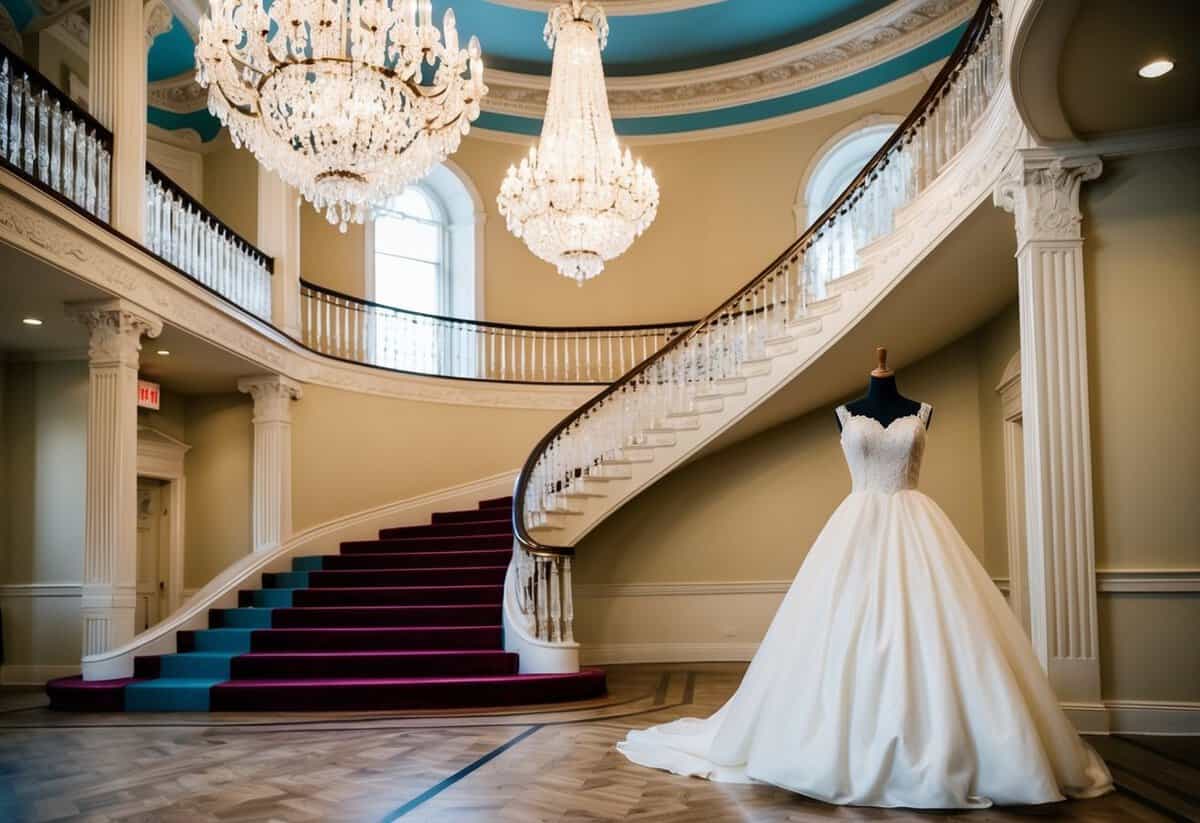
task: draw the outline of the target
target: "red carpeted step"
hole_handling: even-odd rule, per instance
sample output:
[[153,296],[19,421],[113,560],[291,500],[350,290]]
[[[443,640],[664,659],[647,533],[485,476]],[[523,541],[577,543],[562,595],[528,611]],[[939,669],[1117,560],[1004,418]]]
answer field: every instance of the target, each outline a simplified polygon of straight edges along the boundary
[[479,503],[479,509],[505,509],[511,511],[513,504],[513,498],[511,495],[505,497],[495,498],[484,500]]
[[231,661],[231,679],[362,678],[473,677],[516,675],[518,668],[518,655],[498,650],[465,650],[461,651],[353,652],[255,652],[238,656]]
[[511,548],[513,539],[511,533],[494,534],[369,540],[349,541],[341,543],[341,554],[384,553],[405,553],[409,552],[426,553],[441,551],[481,550]]
[[605,694],[605,675],[599,670],[584,670],[578,673],[474,678],[264,680],[234,680],[218,684],[211,689],[212,711],[250,710],[271,711],[306,710],[376,710],[454,708],[547,703],[591,699]]
[[422,626],[426,625],[443,626],[463,625],[470,626],[499,625],[502,620],[500,604],[381,606],[344,606],[275,608],[271,614],[272,628],[324,628]]
[[366,553],[326,556],[322,560],[322,570],[402,569],[498,566],[508,564],[513,549],[507,547],[502,549],[436,552],[424,553],[417,552],[397,553]]
[[397,606],[414,605],[501,604],[503,596],[503,585],[468,585],[464,586],[405,586],[358,588],[328,588],[295,590],[292,594],[292,606]]
[[391,539],[425,537],[450,537],[476,535],[491,535],[504,534],[512,536],[512,523],[511,516],[495,520],[485,520],[463,523],[434,524],[388,528],[380,530],[379,539]]
[[403,569],[319,571],[308,572],[308,588],[327,588],[382,587],[430,585],[440,586],[502,584],[505,577],[507,566],[495,566]]
[[250,651],[371,651],[500,649],[502,645],[501,626],[423,626],[419,627],[356,628],[303,628],[256,630],[251,633]]
[[84,681],[80,675],[52,680],[45,685],[51,709],[74,711],[117,712],[124,711],[124,687],[131,683],[139,682],[139,678],[125,678],[101,681]]
[[497,509],[474,509],[434,513],[431,520],[432,524],[439,524],[473,522],[497,519]]

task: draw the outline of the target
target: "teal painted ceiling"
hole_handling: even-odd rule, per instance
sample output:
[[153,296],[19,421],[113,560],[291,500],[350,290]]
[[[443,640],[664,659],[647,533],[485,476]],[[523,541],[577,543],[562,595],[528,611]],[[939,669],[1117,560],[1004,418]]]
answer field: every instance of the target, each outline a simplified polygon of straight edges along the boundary
[[[895,4],[895,0],[712,0],[693,4],[677,3],[671,10],[630,15],[610,14],[610,37],[603,57],[607,76],[623,79],[725,66],[733,61],[765,55],[824,36]],[[644,110],[626,118],[617,112],[617,132],[626,135],[667,134],[739,125],[798,112],[856,95],[905,76],[949,55],[962,28],[944,29],[913,44],[907,50],[812,87],[788,89],[754,99],[661,114]],[[454,8],[461,37],[479,36],[488,68],[545,79],[550,72],[552,54],[542,39],[546,13],[519,7],[524,0],[433,0],[438,22],[447,7]],[[167,32],[157,37],[148,54],[148,76],[151,83],[189,75],[193,70],[194,41],[178,18]],[[204,141],[213,139],[220,131],[219,123],[204,110],[183,113],[150,107],[147,121],[163,129],[194,129]],[[541,120],[498,107],[484,112],[477,126],[520,134],[538,134]],[[25,30],[42,12],[36,0],[0,0],[18,28]]]

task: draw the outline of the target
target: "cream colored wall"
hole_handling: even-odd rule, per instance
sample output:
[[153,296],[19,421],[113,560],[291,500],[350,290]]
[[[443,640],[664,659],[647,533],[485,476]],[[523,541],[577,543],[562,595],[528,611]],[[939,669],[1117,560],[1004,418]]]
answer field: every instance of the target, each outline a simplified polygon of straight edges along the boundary
[[245,149],[235,149],[226,134],[223,130],[203,159],[203,205],[220,219],[250,242],[255,243],[257,235],[257,219],[258,165],[253,155]]
[[[1200,438],[1194,436],[1200,387],[1191,370],[1200,359],[1196,320],[1200,315],[1200,150],[1192,149],[1106,160],[1104,175],[1083,187],[1086,295],[1097,566],[1101,569],[1200,569]],[[1200,701],[1200,653],[1193,636],[1200,619],[1200,596],[1195,593],[1106,594],[1099,599],[1104,694],[1111,699],[1174,700]]]
[[308,385],[301,400],[293,405],[293,521],[297,530],[368,508],[518,468],[539,438],[564,415],[561,411],[488,408],[398,400]]
[[[577,549],[576,579],[583,584],[620,583],[791,580],[822,526],[849,490],[850,480],[840,449],[838,432],[832,408],[818,410],[712,455],[671,474],[597,528]],[[935,408],[920,487],[944,508],[969,545],[981,555],[984,538],[980,436],[979,375],[975,339],[970,335],[899,373],[898,384],[905,395],[932,403]]]
[[980,443],[983,505],[983,534],[982,555],[985,566],[993,577],[1008,576],[1005,473],[1003,430],[1004,422],[1000,399],[996,389],[1010,360],[1020,349],[1019,307],[1015,303],[979,329],[975,335],[979,370]]
[[185,404],[186,440],[192,447],[185,458],[186,494],[186,539],[184,588],[199,588],[231,563],[251,551],[251,506],[253,449],[252,401],[245,395],[231,393],[188,397]]
[[[486,318],[490,320],[559,325],[654,322],[693,319],[708,312],[780,254],[796,234],[792,208],[804,170],[819,147],[833,134],[869,113],[907,115],[923,89],[914,87],[871,103],[803,123],[746,135],[668,144],[635,145],[634,150],[655,172],[663,195],[657,221],[623,257],[611,262],[601,276],[580,289],[534,256],[506,228],[494,202],[506,169],[526,153],[533,140],[499,141],[469,135],[453,158],[482,194],[486,211],[485,250]],[[306,205],[302,217],[303,276],[308,280],[354,295],[363,295],[364,231],[353,226],[344,236]]]

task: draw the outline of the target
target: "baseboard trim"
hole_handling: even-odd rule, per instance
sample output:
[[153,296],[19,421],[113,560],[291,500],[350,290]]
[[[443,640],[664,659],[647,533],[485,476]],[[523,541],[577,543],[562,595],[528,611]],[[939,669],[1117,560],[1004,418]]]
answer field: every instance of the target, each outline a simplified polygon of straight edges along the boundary
[[1112,733],[1159,735],[1200,735],[1200,702],[1144,701],[1106,701],[1105,706],[1109,715],[1109,725]]
[[584,645],[581,649],[581,663],[588,665],[615,665],[640,663],[744,662],[751,659],[760,644],[756,642],[682,642],[678,643],[632,643]]
[[17,685],[26,686],[43,686],[47,681],[58,678],[74,676],[80,673],[80,665],[29,665],[8,664],[0,666],[0,685],[13,686]]

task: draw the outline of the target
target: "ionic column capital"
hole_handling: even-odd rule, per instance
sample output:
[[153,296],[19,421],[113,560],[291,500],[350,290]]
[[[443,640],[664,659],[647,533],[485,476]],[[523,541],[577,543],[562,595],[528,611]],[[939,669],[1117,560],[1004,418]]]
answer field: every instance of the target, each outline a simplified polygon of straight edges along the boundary
[[996,206],[1014,214],[1019,249],[1031,242],[1043,241],[1050,242],[1082,241],[1080,226],[1082,217],[1079,205],[1079,196],[1082,183],[1099,177],[1103,167],[1100,157],[1092,155],[1082,156],[1062,156],[1039,149],[1019,151],[993,189],[993,201]]
[[254,410],[253,423],[275,422],[289,423],[291,418],[290,402],[301,399],[303,392],[301,384],[280,375],[262,375],[239,379],[237,386],[240,392],[249,394],[254,402]]
[[163,0],[145,0],[143,7],[143,13],[145,40],[145,46],[148,51],[158,36],[169,31],[173,24],[173,15],[171,11]]
[[137,369],[142,337],[156,338],[162,331],[162,323],[158,317],[127,301],[117,299],[67,304],[67,315],[75,317],[89,329],[89,362],[91,366],[122,365]]

